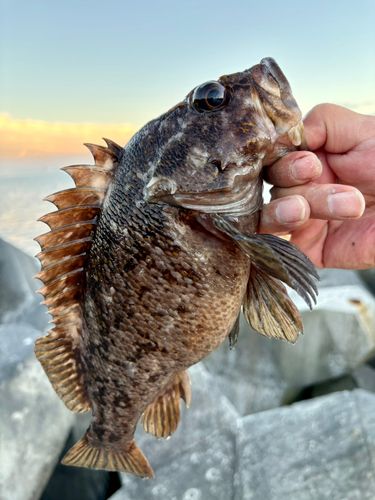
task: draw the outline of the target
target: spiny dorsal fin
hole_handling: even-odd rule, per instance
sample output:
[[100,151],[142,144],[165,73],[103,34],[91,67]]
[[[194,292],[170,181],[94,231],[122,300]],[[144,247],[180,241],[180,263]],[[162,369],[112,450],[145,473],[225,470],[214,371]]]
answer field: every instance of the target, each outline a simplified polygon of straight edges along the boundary
[[83,144],[89,149],[93,156],[95,161],[95,165],[107,168],[109,170],[113,170],[115,167],[116,162],[117,164],[119,154],[113,151],[113,148],[108,148],[98,145],[88,143]]
[[75,206],[49,213],[39,218],[38,221],[44,222],[49,226],[51,230],[58,229],[62,227],[76,223],[83,222],[92,222],[96,224],[96,219],[100,212],[100,206],[92,204],[84,204],[79,206]]
[[105,188],[112,177],[112,170],[105,168],[95,166],[83,165],[78,165],[76,166],[72,166],[64,167],[61,169],[69,174],[73,179],[75,183],[76,187],[82,187],[89,186],[94,187]]
[[109,149],[118,156],[120,152],[121,152],[123,148],[111,140],[106,138],[104,138],[102,139],[106,142]]
[[90,410],[91,404],[85,389],[80,352],[82,315],[82,305],[85,265],[100,212],[100,208],[117,167],[119,154],[123,148],[106,139],[109,148],[88,144],[87,146],[94,156],[95,165],[76,165],[62,168],[75,180],[76,187],[58,192],[45,198],[59,209],[38,219],[49,225],[51,231],[36,238],[42,250],[37,256],[41,263],[41,272],[35,277],[42,280],[44,285],[39,291],[45,298],[43,304],[47,305],[55,326],[48,335],[35,341],[35,352],[56,392],[72,412],[84,412]]

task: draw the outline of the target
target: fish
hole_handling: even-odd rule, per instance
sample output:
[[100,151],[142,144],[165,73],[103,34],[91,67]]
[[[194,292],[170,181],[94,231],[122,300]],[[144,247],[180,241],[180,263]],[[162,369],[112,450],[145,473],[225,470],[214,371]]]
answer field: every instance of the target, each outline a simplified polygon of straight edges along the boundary
[[298,310],[289,297],[283,282],[296,290],[311,307],[317,293],[315,279],[318,275],[310,260],[292,243],[276,236],[257,233],[262,205],[262,169],[292,151],[307,149],[301,114],[286,78],[274,59],[266,58],[249,69],[198,85],[177,105],[139,130],[123,148],[107,138],[105,146],[86,144],[94,159],[94,165],[76,165],[63,168],[74,180],[76,186],[46,197],[58,209],[38,219],[49,225],[50,231],[36,238],[40,245],[41,271],[36,277],[45,283],[40,290],[55,326],[46,335],[35,342],[35,353],[57,394],[73,413],[92,411],[92,422],[85,434],[68,452],[62,462],[68,465],[127,472],[142,478],[155,477],[152,468],[134,440],[135,427],[141,418],[143,429],[158,438],[169,438],[177,429],[181,416],[181,398],[189,408],[191,389],[188,368],[202,360],[228,338],[230,348],[234,348],[238,339],[240,309],[252,327],[264,336],[295,342],[304,328]]

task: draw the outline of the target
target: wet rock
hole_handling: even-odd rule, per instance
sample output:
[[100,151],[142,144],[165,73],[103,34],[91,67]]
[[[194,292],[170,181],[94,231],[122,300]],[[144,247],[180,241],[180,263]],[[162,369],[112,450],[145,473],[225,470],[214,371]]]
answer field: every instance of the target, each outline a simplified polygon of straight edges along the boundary
[[57,397],[37,359],[31,356],[25,363],[20,365],[18,372],[10,379],[3,381],[0,386],[0,499],[5,500],[38,500],[56,463],[71,427],[74,416]]
[[191,407],[183,412],[179,428],[169,440],[158,440],[138,429],[136,436],[136,441],[148,459],[156,475],[156,480],[143,481],[128,474],[122,474],[123,487],[113,496],[113,500],[137,500],[141,498],[198,500],[219,499],[226,500],[233,497],[233,477],[235,465],[235,439],[238,414],[230,403],[218,390],[212,377],[200,363],[189,370],[192,381],[192,400]]
[[295,345],[263,337],[251,329],[242,318],[239,340],[235,350],[230,352],[228,342],[224,342],[218,349],[204,360],[204,364],[213,375],[221,390],[228,398],[242,415],[249,414],[277,407],[289,401],[294,388],[298,389],[294,395],[302,388],[333,378],[337,378],[352,372],[364,363],[375,349],[375,300],[354,271],[327,270],[320,273],[322,280],[319,290],[318,303],[311,312],[304,302],[293,290],[289,293],[300,310],[304,325],[304,335],[300,337]]
[[375,414],[373,410],[375,403],[375,395],[362,390],[357,390],[350,392],[342,392],[254,415],[249,415],[241,420],[238,443],[238,454],[239,460],[235,483],[236,487],[235,500],[295,500],[328,499],[332,500],[353,499],[369,500],[374,498],[375,486]]

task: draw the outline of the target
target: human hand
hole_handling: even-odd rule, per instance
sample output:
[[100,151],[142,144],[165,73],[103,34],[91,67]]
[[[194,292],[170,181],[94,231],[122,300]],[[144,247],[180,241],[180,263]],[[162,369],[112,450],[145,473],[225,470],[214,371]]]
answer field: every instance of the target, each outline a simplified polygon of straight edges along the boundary
[[291,153],[284,157],[268,168],[265,179],[275,186],[271,189],[272,201],[262,209],[260,229],[260,233],[291,234],[291,242],[297,245],[312,261],[318,268],[331,268],[362,269],[375,267],[375,117],[356,113],[345,108],[331,104],[322,104],[313,108],[304,120],[307,143],[311,152],[300,151]]

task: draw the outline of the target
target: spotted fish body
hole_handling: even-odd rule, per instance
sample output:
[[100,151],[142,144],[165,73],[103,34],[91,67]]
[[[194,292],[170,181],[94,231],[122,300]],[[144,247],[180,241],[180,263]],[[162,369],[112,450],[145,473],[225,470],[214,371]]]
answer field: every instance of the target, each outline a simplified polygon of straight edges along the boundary
[[139,131],[123,149],[108,140],[108,148],[89,145],[97,165],[65,168],[75,180],[77,187],[48,197],[60,209],[42,218],[52,229],[40,237],[42,270],[38,276],[46,283],[42,290],[56,326],[49,334],[36,342],[36,353],[59,396],[72,411],[92,411],[92,422],[84,437],[67,453],[65,464],[130,472],[141,477],[153,477],[152,469],[132,438],[141,415],[144,429],[158,437],[168,437],[176,430],[180,417],[180,397],[190,403],[190,384],[187,368],[203,359],[228,337],[233,348],[238,334],[238,318],[242,304],[247,320],[263,335],[295,341],[302,326],[297,310],[288,297],[279,279],[292,286],[308,300],[315,286],[309,275],[315,273],[313,266],[294,246],[273,236],[256,235],[261,204],[261,169],[290,151],[304,147],[300,113],[284,76],[275,62],[270,58],[244,72],[226,76],[198,87],[180,104]]

